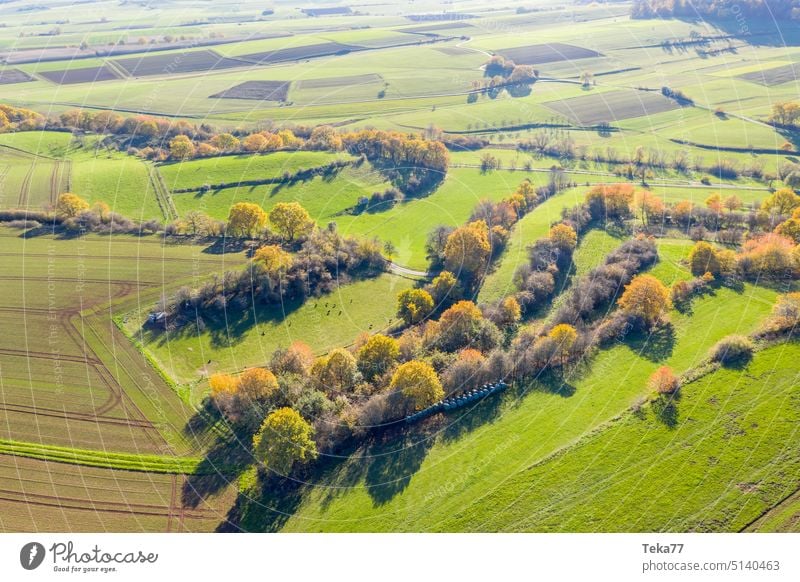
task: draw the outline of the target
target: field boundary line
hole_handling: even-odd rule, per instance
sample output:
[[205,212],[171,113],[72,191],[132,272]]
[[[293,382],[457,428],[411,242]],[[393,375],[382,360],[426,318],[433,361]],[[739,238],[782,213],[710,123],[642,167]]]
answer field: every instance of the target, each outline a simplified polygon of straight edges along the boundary
[[130,77],[126,71],[111,58],[107,58],[102,62],[110,69],[121,79],[129,79]]
[[174,474],[197,474],[203,459],[195,457],[169,457],[154,455],[140,455],[129,453],[120,453],[98,450],[70,448],[34,443],[0,439],[0,453],[68,464],[73,464],[103,468],[155,473]]
[[168,220],[173,220],[178,218],[178,214],[171,197],[169,190],[164,182],[163,178],[156,168],[151,164],[147,164],[149,182],[153,190],[154,195],[164,218]]
[[766,509],[755,518],[746,524],[737,531],[740,533],[749,532],[757,532],[757,529],[751,529],[758,525],[759,522],[764,521],[768,515],[782,506],[788,501],[800,494],[800,484],[798,484],[798,488],[794,490],[771,506]]
[[8,149],[17,152],[21,153],[27,156],[35,159],[37,158],[41,158],[52,161],[58,161],[58,158],[53,157],[38,153],[34,153],[20,148],[4,144],[1,144],[0,148]]

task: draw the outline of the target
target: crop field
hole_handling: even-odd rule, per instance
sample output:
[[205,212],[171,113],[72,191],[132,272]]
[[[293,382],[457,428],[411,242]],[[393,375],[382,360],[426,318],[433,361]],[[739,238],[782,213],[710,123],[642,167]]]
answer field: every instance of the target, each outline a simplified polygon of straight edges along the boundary
[[[446,36],[458,34],[463,31],[467,31],[473,27],[470,23],[462,21],[456,21],[437,24],[400,28],[396,30],[404,33],[435,36]],[[440,31],[446,31],[443,33]]]
[[0,70],[0,84],[14,84],[32,81],[34,80],[30,75],[18,69],[10,68],[5,68]]
[[357,204],[360,197],[369,196],[372,192],[385,190],[391,185],[379,174],[363,166],[359,168],[346,168],[333,177],[317,176],[312,179],[284,184],[272,184],[257,186],[236,186],[203,192],[196,191],[172,194],[172,198],[180,215],[199,209],[213,217],[224,221],[228,216],[231,206],[239,202],[250,202],[258,204],[268,211],[277,203],[295,201],[301,203],[321,228],[332,222],[339,224],[344,220],[352,220],[351,211]]
[[325,152],[276,152],[271,154],[227,156],[160,165],[159,171],[164,177],[170,190],[190,190],[199,189],[206,185],[227,184],[235,187],[240,181],[278,179],[286,172],[292,174],[301,169],[309,169],[322,166],[337,160],[346,160],[350,156],[333,154]]
[[[800,407],[795,309],[774,306],[800,287],[800,148],[800,34],[794,12],[775,20],[754,13],[760,2],[707,1],[709,14],[668,17],[686,3],[651,1],[601,2],[422,0],[361,4],[281,2],[93,2],[89,19],[61,0],[0,3],[0,331],[0,494],[0,532],[800,532]],[[301,458],[293,440],[286,472],[266,420],[287,407],[320,455]],[[718,341],[741,334],[742,358],[722,364]],[[503,377],[509,387],[478,400],[471,389]],[[712,260],[698,264],[699,240],[713,245]],[[626,186],[603,201],[596,186]],[[251,445],[263,423],[267,448]],[[639,11],[657,5],[658,19]]]
[[298,81],[295,86],[299,89],[323,89],[334,88],[344,86],[368,84],[381,82],[382,78],[377,74],[361,74],[363,75],[341,76],[327,78],[311,79]]
[[211,98],[228,99],[246,99],[268,101],[285,101],[288,95],[290,84],[285,82],[277,81],[247,81],[245,82],[210,96]]
[[346,53],[352,50],[357,50],[359,47],[332,42],[312,44],[297,47],[254,53],[250,53],[236,56],[238,58],[252,63],[263,64],[287,61],[294,61],[317,57]]
[[680,108],[679,104],[674,100],[665,97],[658,93],[645,93],[630,91],[620,91],[595,95],[590,95],[556,102],[544,103],[546,107],[568,118],[576,124],[582,126],[591,126],[603,123],[608,123],[612,124],[616,121],[653,115]]
[[791,64],[778,67],[755,71],[743,74],[738,77],[744,80],[765,86],[770,87],[797,80],[798,65]]
[[[686,387],[678,407],[677,427],[666,426],[651,409],[641,416],[629,413],[605,429],[578,443],[560,456],[533,466],[523,480],[511,480],[500,494],[487,496],[485,506],[509,508],[491,515],[481,526],[492,530],[499,524],[510,531],[741,531],[776,502],[795,490],[800,471],[800,462],[791,443],[797,442],[797,408],[793,405],[798,371],[790,362],[800,354],[797,344],[772,348],[756,355],[744,370],[721,370]],[[572,471],[580,477],[566,490],[561,482],[552,484],[552,476]],[[680,493],[681,503],[676,507],[664,502],[664,496]],[[553,503],[554,487],[558,488],[558,501]]]
[[59,71],[44,71],[39,73],[39,75],[54,83],[61,84],[90,83],[120,79],[120,77],[111,67],[105,65],[100,67],[88,68],[70,69]]
[[[390,327],[395,320],[395,305],[384,300],[415,284],[412,280],[386,273],[378,279],[359,281],[349,284],[330,294],[313,298],[301,305],[285,305],[284,309],[259,311],[238,321],[209,321],[205,330],[201,331],[193,325],[177,334],[143,334],[142,339],[145,348],[171,376],[182,382],[195,382],[202,376],[215,372],[236,372],[267,361],[277,347],[285,347],[298,340],[308,344],[316,354],[323,354],[338,346],[350,344],[362,330],[376,332]],[[134,315],[129,322],[131,331],[141,329],[141,320]]]
[[55,202],[56,198],[60,193],[68,190],[67,186],[70,179],[70,164],[56,160],[35,156],[14,150],[2,148],[0,152],[0,208],[28,208],[34,210],[39,210]]
[[[524,509],[498,520],[498,506],[515,510],[512,500],[529,498],[525,492],[537,486],[529,469],[582,438],[626,411],[646,392],[645,379],[659,365],[666,364],[683,371],[696,364],[717,340],[731,333],[748,333],[768,314],[774,293],[752,288],[742,294],[726,292],[696,302],[692,318],[672,313],[675,336],[670,355],[648,352],[648,345],[622,344],[599,355],[588,374],[567,379],[568,387],[531,385],[517,398],[510,394],[504,402],[489,410],[476,410],[462,419],[451,419],[431,436],[410,434],[403,449],[377,444],[326,474],[322,485],[315,488],[285,526],[289,531],[491,531],[511,529],[516,520],[529,515]],[[468,475],[458,480],[459,487],[445,496],[436,493],[438,484],[447,479],[446,475]],[[621,529],[632,526],[625,518],[620,518]],[[695,324],[706,333],[698,334],[692,331]],[[266,498],[276,504],[279,498]]]
[[127,531],[188,532],[213,530],[225,517],[234,496],[230,490],[221,492],[212,498],[203,499],[195,507],[184,507],[181,497],[189,479],[183,475],[164,475],[120,470],[73,466],[67,473],[61,463],[4,455],[0,455],[0,530],[24,532],[98,532]]
[[173,53],[173,52],[148,56],[114,59],[114,63],[125,70],[130,75],[135,77],[219,70],[235,67],[247,66],[247,63],[234,59],[226,58],[211,50],[198,50]]
[[593,50],[578,46],[561,43],[552,43],[550,44],[541,44],[502,49],[498,49],[496,52],[504,57],[513,61],[517,64],[537,65],[547,63],[562,61],[570,61],[601,56],[601,54]]

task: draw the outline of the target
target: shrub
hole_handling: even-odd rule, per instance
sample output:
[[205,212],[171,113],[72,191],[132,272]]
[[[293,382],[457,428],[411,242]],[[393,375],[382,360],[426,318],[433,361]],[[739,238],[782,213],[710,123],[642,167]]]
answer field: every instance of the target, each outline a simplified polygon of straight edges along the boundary
[[680,387],[680,381],[669,367],[665,366],[662,366],[651,375],[648,382],[649,388],[658,394],[672,394]]
[[712,361],[720,362],[725,365],[737,362],[743,362],[747,361],[751,358],[754,351],[754,346],[752,340],[746,336],[738,335],[731,335],[721,340],[710,349],[710,357]]

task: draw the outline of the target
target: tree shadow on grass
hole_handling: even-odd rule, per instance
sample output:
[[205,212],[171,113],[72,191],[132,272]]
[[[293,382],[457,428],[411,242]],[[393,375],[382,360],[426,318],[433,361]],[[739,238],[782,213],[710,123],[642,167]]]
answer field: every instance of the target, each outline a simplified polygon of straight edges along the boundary
[[182,491],[182,502],[184,507],[196,508],[207,498],[217,494],[236,481],[238,477],[247,467],[253,463],[253,455],[251,450],[252,436],[252,430],[240,430],[227,437],[218,439],[216,443],[209,449],[194,474],[188,476]]
[[652,406],[653,413],[658,421],[665,425],[668,429],[673,430],[677,427],[679,420],[679,411],[676,403],[680,400],[680,391],[666,395],[661,395],[653,401]]
[[246,247],[247,241],[238,238],[228,237],[216,237],[207,247],[202,250],[203,254],[221,255],[242,252]]
[[429,436],[416,431],[404,431],[399,439],[386,433],[375,439],[368,448],[366,453],[367,465],[364,481],[369,495],[375,508],[387,503],[408,487],[412,477],[420,468],[435,440]]
[[451,413],[444,418],[447,423],[441,433],[441,438],[444,443],[451,443],[457,441],[466,435],[479,428],[497,420],[500,416],[504,399],[501,395],[497,394],[487,397],[455,413]]
[[269,533],[280,531],[291,516],[297,511],[306,488],[303,480],[289,479],[259,472],[258,482],[250,489],[239,494],[235,503],[230,510],[226,519],[218,526],[216,531],[221,533],[248,532],[256,533],[260,532]]
[[668,358],[672,355],[676,341],[676,336],[674,328],[671,323],[665,323],[649,333],[639,331],[629,334],[626,341],[630,348],[643,357],[654,362],[659,362]]
[[281,324],[291,314],[302,306],[304,301],[301,297],[280,304],[267,306],[260,304],[244,309],[232,307],[217,311],[206,310],[196,319],[173,328],[166,332],[162,329],[149,326],[143,327],[143,339],[145,343],[155,343],[160,347],[166,347],[171,341],[208,336],[211,347],[215,349],[234,347],[243,341],[255,326],[264,324],[269,325]]

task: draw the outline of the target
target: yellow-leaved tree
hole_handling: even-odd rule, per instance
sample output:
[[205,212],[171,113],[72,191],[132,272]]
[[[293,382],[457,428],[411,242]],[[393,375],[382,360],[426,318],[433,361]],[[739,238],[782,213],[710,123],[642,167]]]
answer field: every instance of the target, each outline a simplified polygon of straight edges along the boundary
[[381,334],[377,334],[370,337],[357,352],[357,359],[358,367],[364,377],[368,380],[370,380],[387,372],[398,358],[400,354],[399,345],[396,339]]
[[77,195],[70,193],[63,193],[59,195],[56,203],[55,210],[57,215],[63,218],[72,218],[89,208],[89,203]]
[[277,279],[284,275],[292,265],[293,261],[291,254],[285,251],[276,245],[267,245],[257,249],[252,260],[263,269],[271,279]]
[[289,242],[293,241],[298,237],[310,234],[314,227],[314,222],[303,206],[296,202],[282,202],[275,205],[269,214],[269,221],[276,232]]
[[256,458],[268,469],[280,475],[287,476],[296,464],[307,462],[317,457],[317,449],[313,437],[313,429],[303,418],[300,414],[291,408],[285,407],[274,411],[265,418],[260,428],[253,438],[253,447]]
[[491,245],[489,239],[489,230],[485,221],[479,220],[458,228],[449,235],[446,242],[444,252],[446,269],[451,272],[464,274],[471,277],[484,270],[488,264],[491,251]]
[[228,224],[228,233],[234,236],[245,237],[251,237],[265,227],[267,219],[267,215],[259,205],[252,203],[241,202],[233,205],[229,211]]
[[649,328],[659,322],[663,313],[672,307],[670,290],[653,275],[639,275],[632,280],[630,284],[626,286],[623,294],[618,303],[623,310],[642,319]]
[[402,364],[395,372],[392,378],[390,386],[391,390],[399,391],[412,402],[415,409],[419,410],[435,403],[443,398],[444,392],[440,381],[434,369],[428,363],[414,360]]

